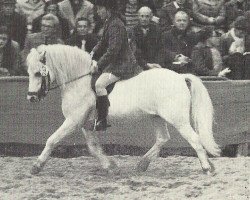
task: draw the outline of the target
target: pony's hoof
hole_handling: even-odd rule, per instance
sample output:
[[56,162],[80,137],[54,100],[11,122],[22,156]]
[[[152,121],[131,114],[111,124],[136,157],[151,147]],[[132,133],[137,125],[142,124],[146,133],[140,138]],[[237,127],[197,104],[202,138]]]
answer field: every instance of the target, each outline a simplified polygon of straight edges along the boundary
[[120,169],[114,160],[110,160],[109,172],[115,175],[120,175],[121,174],[121,170]]
[[41,165],[38,164],[38,163],[35,163],[32,167],[30,171],[30,172],[32,175],[36,175],[40,173],[43,168],[44,165],[39,164]]
[[148,159],[142,159],[138,164],[136,170],[138,172],[144,172],[148,169],[150,162],[150,160]]

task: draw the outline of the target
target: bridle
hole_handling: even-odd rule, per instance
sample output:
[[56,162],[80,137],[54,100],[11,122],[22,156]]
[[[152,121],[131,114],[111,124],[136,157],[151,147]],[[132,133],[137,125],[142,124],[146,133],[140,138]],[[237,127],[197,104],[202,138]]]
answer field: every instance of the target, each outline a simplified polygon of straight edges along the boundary
[[45,55],[41,61],[42,65],[40,69],[40,72],[42,80],[41,87],[38,92],[28,92],[28,95],[31,96],[35,95],[36,96],[40,99],[45,97],[49,91],[56,89],[64,85],[71,83],[80,79],[86,76],[91,75],[91,72],[89,72],[71,80],[67,81],[64,83],[57,85],[53,87],[49,87],[51,86],[51,80],[50,75],[48,69],[46,65],[46,60]]

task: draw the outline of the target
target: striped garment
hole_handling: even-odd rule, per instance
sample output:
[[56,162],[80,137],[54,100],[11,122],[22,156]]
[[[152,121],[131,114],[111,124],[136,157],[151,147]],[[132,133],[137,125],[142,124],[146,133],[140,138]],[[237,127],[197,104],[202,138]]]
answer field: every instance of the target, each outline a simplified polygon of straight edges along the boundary
[[127,29],[131,29],[136,25],[138,24],[138,17],[137,8],[137,4],[131,4],[129,1],[126,5],[126,10],[125,14],[126,22],[126,27]]

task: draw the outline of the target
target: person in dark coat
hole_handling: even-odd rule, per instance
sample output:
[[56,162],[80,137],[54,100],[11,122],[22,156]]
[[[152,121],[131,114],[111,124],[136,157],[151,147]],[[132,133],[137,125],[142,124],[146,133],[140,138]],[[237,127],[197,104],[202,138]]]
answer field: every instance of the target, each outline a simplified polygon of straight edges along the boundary
[[13,3],[15,3],[15,0],[14,2],[11,0],[2,0],[4,1],[0,1],[0,24],[3,25],[7,26],[9,30],[11,39],[12,40],[16,41],[19,45],[21,50],[23,49],[26,36],[27,32],[27,22],[25,17],[15,12],[15,8]]
[[76,25],[76,29],[74,32],[67,41],[66,45],[67,44],[73,46],[77,46],[77,47],[86,51],[90,53],[92,50],[96,45],[98,41],[98,39],[96,35],[92,33],[89,33],[90,25],[90,23],[88,19],[86,18],[79,18],[77,21]]
[[175,15],[173,28],[165,33],[162,37],[162,38],[160,50],[158,59],[158,63],[163,67],[175,71],[179,73],[190,73],[192,70],[190,63],[190,59],[192,50],[194,46],[198,43],[198,38],[196,33],[189,31],[189,17],[187,13],[183,11],[178,11]]
[[135,75],[135,70],[137,66],[135,57],[130,47],[128,42],[128,38],[124,22],[120,19],[118,14],[116,13],[117,9],[117,0],[97,0],[96,3],[97,8],[97,12],[101,19],[105,21],[103,35],[97,46],[96,45],[91,53],[92,54],[98,53],[96,54],[102,55],[98,62],[93,61],[92,68],[93,73],[98,70],[102,73],[96,82],[95,86],[97,97],[96,107],[97,109],[97,114],[98,114],[95,126],[95,130],[105,130],[107,126],[107,122],[106,118],[108,113],[109,101],[108,99],[106,87],[111,84],[121,79],[128,78]]
[[219,42],[216,41],[220,39],[220,35],[219,33],[215,31],[213,26],[206,26],[202,28],[202,29],[199,33],[199,39],[200,41],[193,49],[191,57],[193,70],[194,74],[198,75],[199,76],[218,76],[222,77],[226,75],[226,73],[230,72],[229,68],[223,70],[223,63],[221,55],[219,51],[215,45]]
[[34,19],[32,23],[32,33],[36,33],[41,32],[41,23],[43,16],[47,15],[48,14],[52,14],[56,16],[57,16],[58,19],[60,24],[60,30],[62,37],[62,38],[65,42],[69,37],[70,33],[69,24],[67,20],[63,18],[59,15],[59,7],[57,3],[59,1],[55,0],[50,0],[45,2],[44,10],[44,14]]
[[20,67],[20,51],[19,44],[10,38],[7,26],[0,26],[0,75],[12,75],[10,76],[17,75],[23,75],[25,74]]
[[246,67],[247,67],[244,62],[245,58],[244,56],[245,52],[245,48],[246,26],[246,18],[243,16],[239,16],[235,21],[234,26],[231,30],[221,36],[220,44],[220,48],[221,54],[222,55],[225,66],[230,68],[231,72],[232,73],[229,73],[227,77],[231,79],[234,79],[239,80],[244,78],[244,72]]
[[172,28],[174,17],[177,11],[182,10],[186,12],[191,16],[192,9],[192,5],[190,4],[188,0],[177,0],[170,2],[170,3],[163,7],[162,8],[160,11],[160,13],[159,18],[160,16],[159,24],[162,32],[164,32],[169,30]]
[[152,22],[151,20],[153,16],[153,14],[150,8],[146,7],[141,7],[138,12],[139,18],[139,24],[133,28],[132,33],[131,44],[135,46],[135,54],[138,64],[145,70],[153,68],[156,66],[157,60],[156,58],[158,54],[159,49],[160,37],[160,31],[158,25]]
[[250,80],[250,10],[248,11],[246,11],[245,15],[244,15],[246,19],[247,26],[246,27],[245,47],[245,52],[248,52],[249,54],[246,53],[245,58],[245,66],[249,66],[245,68],[243,79],[248,80]]

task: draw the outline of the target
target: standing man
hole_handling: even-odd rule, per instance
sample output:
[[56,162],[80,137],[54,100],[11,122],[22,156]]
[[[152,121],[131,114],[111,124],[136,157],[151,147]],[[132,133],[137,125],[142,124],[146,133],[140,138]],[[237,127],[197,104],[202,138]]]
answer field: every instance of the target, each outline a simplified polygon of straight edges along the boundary
[[117,0],[97,0],[96,3],[97,8],[97,12],[101,19],[105,21],[103,35],[100,41],[91,54],[96,54],[102,55],[98,62],[93,62],[92,69],[93,72],[98,71],[102,74],[100,76],[97,80],[95,86],[97,98],[96,103],[97,115],[95,126],[95,130],[105,130],[107,126],[107,119],[109,103],[106,87],[111,84],[121,79],[128,78],[135,75],[136,60],[133,54],[128,42],[128,38],[125,26],[118,13],[117,12]]
[[76,26],[77,19],[82,17],[86,18],[90,21],[91,33],[92,33],[95,26],[94,19],[94,12],[93,8],[94,8],[93,4],[86,0],[63,0],[62,2],[58,3],[59,7],[60,15],[68,21],[69,23],[70,28],[71,32],[72,33]]
[[179,11],[175,14],[174,21],[174,25],[172,29],[164,34],[163,37],[162,41],[162,45],[159,56],[159,61],[158,61],[161,66],[177,72],[180,73],[189,73],[191,72],[191,68],[190,59],[192,50],[195,44],[198,42],[196,34],[193,32],[189,31],[189,17],[187,13],[183,11]]
[[159,65],[155,64],[157,62],[156,58],[158,54],[159,49],[160,37],[160,32],[157,24],[153,23],[151,20],[153,16],[152,10],[148,7],[141,7],[138,12],[139,20],[139,24],[134,27],[132,33],[131,44],[135,46],[135,55],[139,65],[145,70],[157,67],[161,67]]

